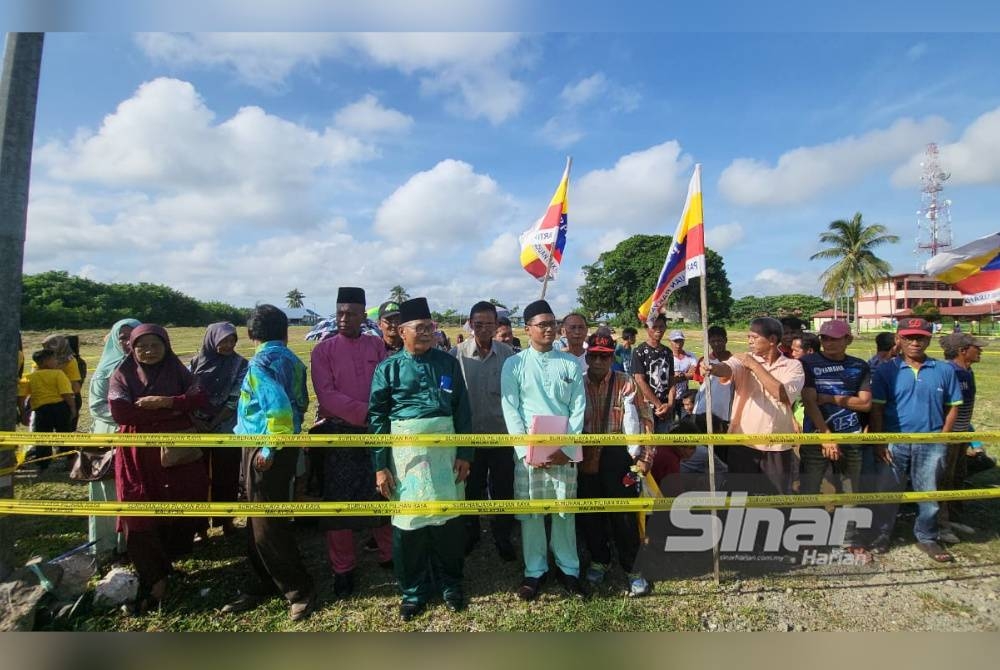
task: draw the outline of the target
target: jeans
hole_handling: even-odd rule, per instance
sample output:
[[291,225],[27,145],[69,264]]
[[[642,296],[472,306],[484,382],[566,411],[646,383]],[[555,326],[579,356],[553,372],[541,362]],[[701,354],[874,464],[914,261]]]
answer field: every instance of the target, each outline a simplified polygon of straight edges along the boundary
[[[892,443],[888,446],[893,459],[891,464],[874,463],[877,480],[877,490],[883,492],[903,492],[909,480],[915,492],[936,491],[945,471],[947,444]],[[921,543],[938,541],[938,519],[939,503],[935,501],[918,502],[918,511],[914,527],[915,539]],[[891,534],[898,506],[898,502],[873,507],[875,530],[881,536],[887,539]]]

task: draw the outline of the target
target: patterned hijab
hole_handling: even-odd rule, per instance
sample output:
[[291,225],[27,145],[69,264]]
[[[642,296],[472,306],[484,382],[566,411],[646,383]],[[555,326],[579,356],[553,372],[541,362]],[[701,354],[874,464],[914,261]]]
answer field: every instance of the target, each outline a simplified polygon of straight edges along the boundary
[[130,318],[117,321],[112,327],[105,340],[104,347],[97,367],[91,378],[109,379],[117,367],[128,355],[124,350],[119,340],[120,332],[127,327],[133,329],[141,325],[140,321]]
[[43,348],[56,352],[57,363],[61,367],[65,365],[74,358],[74,355],[67,338],[62,335],[50,335],[44,339],[42,344]]
[[227,321],[208,325],[201,350],[191,361],[190,368],[207,395],[212,405],[219,406],[225,403],[235,382],[246,364],[245,359],[238,354],[223,355],[217,352],[218,344],[228,337],[237,335],[237,328]]

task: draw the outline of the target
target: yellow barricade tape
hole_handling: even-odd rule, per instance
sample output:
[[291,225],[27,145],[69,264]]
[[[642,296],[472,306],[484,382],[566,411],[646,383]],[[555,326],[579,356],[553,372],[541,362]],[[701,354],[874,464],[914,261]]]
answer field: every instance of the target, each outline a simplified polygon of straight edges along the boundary
[[[454,515],[583,513],[608,512],[651,512],[669,510],[678,498],[602,498],[596,499],[547,500],[433,501],[240,503],[218,502],[100,502],[49,500],[0,500],[0,513],[34,515],[83,516],[176,516],[199,517],[323,516]],[[735,506],[742,507],[804,507],[921,502],[933,500],[949,500],[1000,499],[1000,488],[922,492],[749,496]],[[684,506],[692,509],[727,508],[732,500],[722,491],[715,497],[685,497]]]
[[0,444],[25,444],[75,446],[105,446],[156,447],[166,445],[213,447],[238,447],[258,445],[287,446],[390,447],[394,445],[431,447],[446,446],[498,447],[503,446],[579,444],[585,446],[609,446],[627,444],[662,445],[692,445],[803,444],[839,443],[846,444],[924,443],[1000,442],[1000,430],[956,433],[827,433],[721,434],[649,434],[633,435],[611,434],[541,435],[477,434],[437,434],[397,435],[387,434],[247,435],[130,433],[126,434],[42,433],[0,432]]

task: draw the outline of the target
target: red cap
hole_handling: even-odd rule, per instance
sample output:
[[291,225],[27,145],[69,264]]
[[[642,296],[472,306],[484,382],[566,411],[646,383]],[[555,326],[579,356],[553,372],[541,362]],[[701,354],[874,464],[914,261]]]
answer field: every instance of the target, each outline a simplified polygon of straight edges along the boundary
[[932,336],[932,327],[925,319],[917,317],[907,317],[898,322],[897,335],[915,335]]
[[597,353],[614,353],[615,347],[614,340],[609,336],[602,334],[594,334],[589,337],[587,341],[587,351]]
[[821,336],[825,336],[837,339],[850,335],[850,326],[846,321],[837,319],[824,322],[821,326],[818,333]]

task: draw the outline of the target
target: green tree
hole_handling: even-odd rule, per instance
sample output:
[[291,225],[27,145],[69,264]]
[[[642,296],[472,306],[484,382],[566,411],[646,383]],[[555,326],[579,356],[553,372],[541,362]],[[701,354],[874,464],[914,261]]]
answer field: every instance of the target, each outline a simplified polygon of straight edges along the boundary
[[940,320],[941,316],[940,310],[934,302],[930,301],[925,301],[918,304],[912,308],[912,314],[915,316],[921,317],[930,322],[936,322]]
[[393,286],[390,291],[389,300],[399,303],[409,300],[410,296],[406,290],[401,285]]
[[288,307],[294,309],[303,307],[305,296],[299,289],[295,288],[286,293],[286,302]]
[[[865,225],[862,214],[858,212],[849,220],[837,220],[830,223],[827,231],[820,235],[820,242],[828,246],[811,256],[810,260],[825,259],[836,261],[821,274],[824,294],[832,298],[846,293],[847,289],[852,289],[854,298],[854,312],[857,316],[861,292],[873,289],[891,274],[891,267],[888,262],[877,256],[874,251],[878,247],[899,242],[898,236],[889,234],[885,226],[878,224]],[[860,334],[860,319],[855,318],[855,330]]]
[[[637,310],[653,291],[671,243],[671,236],[649,235],[635,235],[621,242],[612,250],[601,254],[595,264],[583,266],[585,282],[578,290],[579,301],[586,316],[593,321],[608,319],[617,326],[637,325],[638,321]],[[711,249],[706,249],[708,311],[710,323],[725,323],[728,319],[732,300],[731,289],[722,257]],[[698,311],[701,278],[697,278],[671,295],[668,305],[690,304]]]
[[745,296],[733,302],[730,314],[731,323],[746,323],[759,316],[772,316],[778,318],[785,316],[792,315],[808,320],[814,313],[828,309],[832,306],[831,302],[821,297],[801,294],[785,294],[774,296]]

